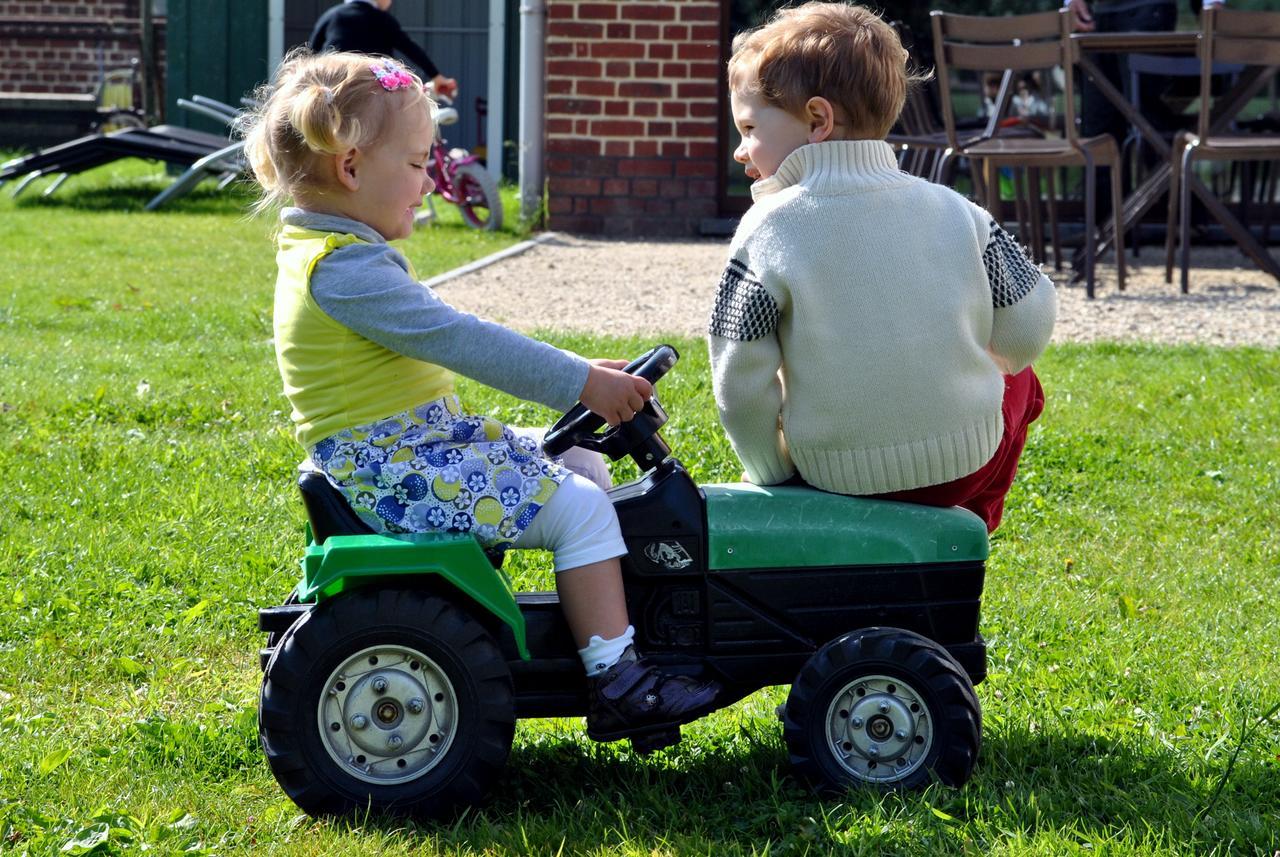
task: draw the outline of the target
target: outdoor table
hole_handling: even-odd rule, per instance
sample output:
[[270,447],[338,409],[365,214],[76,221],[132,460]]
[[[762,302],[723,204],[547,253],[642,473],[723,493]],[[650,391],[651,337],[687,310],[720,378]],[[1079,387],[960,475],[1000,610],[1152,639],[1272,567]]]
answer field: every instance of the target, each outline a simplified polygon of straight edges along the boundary
[[[1070,37],[1077,46],[1077,64],[1094,82],[1106,98],[1131,122],[1143,139],[1161,155],[1163,160],[1138,187],[1125,198],[1122,213],[1114,214],[1101,228],[1097,243],[1098,254],[1114,243],[1116,236],[1116,215],[1122,214],[1124,230],[1131,229],[1168,192],[1172,175],[1171,146],[1140,112],[1105,76],[1097,66],[1092,55],[1102,53],[1136,53],[1195,56],[1201,33],[1197,31],[1078,33]],[[1280,270],[1269,254],[1248,228],[1240,222],[1205,184],[1193,174],[1189,177],[1189,187],[1241,248],[1262,269],[1280,280]],[[1210,123],[1210,134],[1221,133],[1266,80],[1268,68],[1250,65],[1242,72],[1235,86],[1228,92],[1215,97],[1216,104]]]

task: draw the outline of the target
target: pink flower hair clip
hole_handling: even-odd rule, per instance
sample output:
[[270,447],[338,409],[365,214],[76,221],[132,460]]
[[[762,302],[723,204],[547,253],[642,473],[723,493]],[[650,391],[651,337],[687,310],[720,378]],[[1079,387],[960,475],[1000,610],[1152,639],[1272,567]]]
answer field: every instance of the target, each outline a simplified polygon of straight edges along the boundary
[[389,61],[371,63],[370,69],[384,90],[389,91],[395,91],[412,87],[415,79],[403,67]]

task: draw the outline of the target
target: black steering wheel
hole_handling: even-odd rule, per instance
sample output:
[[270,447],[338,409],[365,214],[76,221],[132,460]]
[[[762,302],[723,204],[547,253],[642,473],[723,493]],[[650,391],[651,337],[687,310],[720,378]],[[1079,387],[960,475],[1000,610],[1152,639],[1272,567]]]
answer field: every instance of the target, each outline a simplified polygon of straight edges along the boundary
[[[657,435],[658,430],[668,419],[655,394],[633,418],[600,434],[595,433],[606,424],[605,419],[579,403],[566,412],[549,430],[543,441],[544,454],[557,457],[575,446],[600,452],[615,461],[629,454],[633,456],[643,471],[659,464],[669,450]],[[671,345],[662,343],[624,367],[622,371],[644,378],[654,384],[668,372],[680,358],[677,352]]]

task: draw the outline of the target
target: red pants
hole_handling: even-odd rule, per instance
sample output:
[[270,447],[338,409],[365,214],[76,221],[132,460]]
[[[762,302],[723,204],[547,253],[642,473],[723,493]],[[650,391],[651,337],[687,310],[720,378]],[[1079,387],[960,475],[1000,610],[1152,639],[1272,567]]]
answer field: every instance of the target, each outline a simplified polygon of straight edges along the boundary
[[961,506],[974,512],[985,521],[988,532],[994,532],[1001,520],[1005,497],[1015,477],[1018,461],[1025,445],[1028,425],[1042,413],[1044,406],[1044,392],[1034,372],[1029,367],[1014,376],[1005,376],[1005,389],[1002,408],[1004,432],[993,457],[977,471],[953,481],[909,490],[876,495],[882,498],[936,506]]

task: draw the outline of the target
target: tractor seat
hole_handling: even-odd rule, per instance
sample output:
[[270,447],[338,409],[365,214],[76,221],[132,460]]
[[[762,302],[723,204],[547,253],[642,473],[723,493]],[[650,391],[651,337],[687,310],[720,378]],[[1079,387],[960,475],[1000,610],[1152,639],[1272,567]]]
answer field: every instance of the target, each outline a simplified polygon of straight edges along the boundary
[[355,513],[340,492],[332,486],[322,472],[310,471],[299,475],[298,484],[307,513],[315,542],[320,545],[329,537],[335,535],[350,535],[371,534],[375,531],[362,521]]
[[[306,509],[315,543],[322,545],[329,536],[373,534],[374,530],[358,517],[340,492],[332,486],[322,473],[308,470],[299,476],[298,485]],[[493,568],[501,568],[504,560],[504,551],[497,547],[485,547],[484,552]]]

